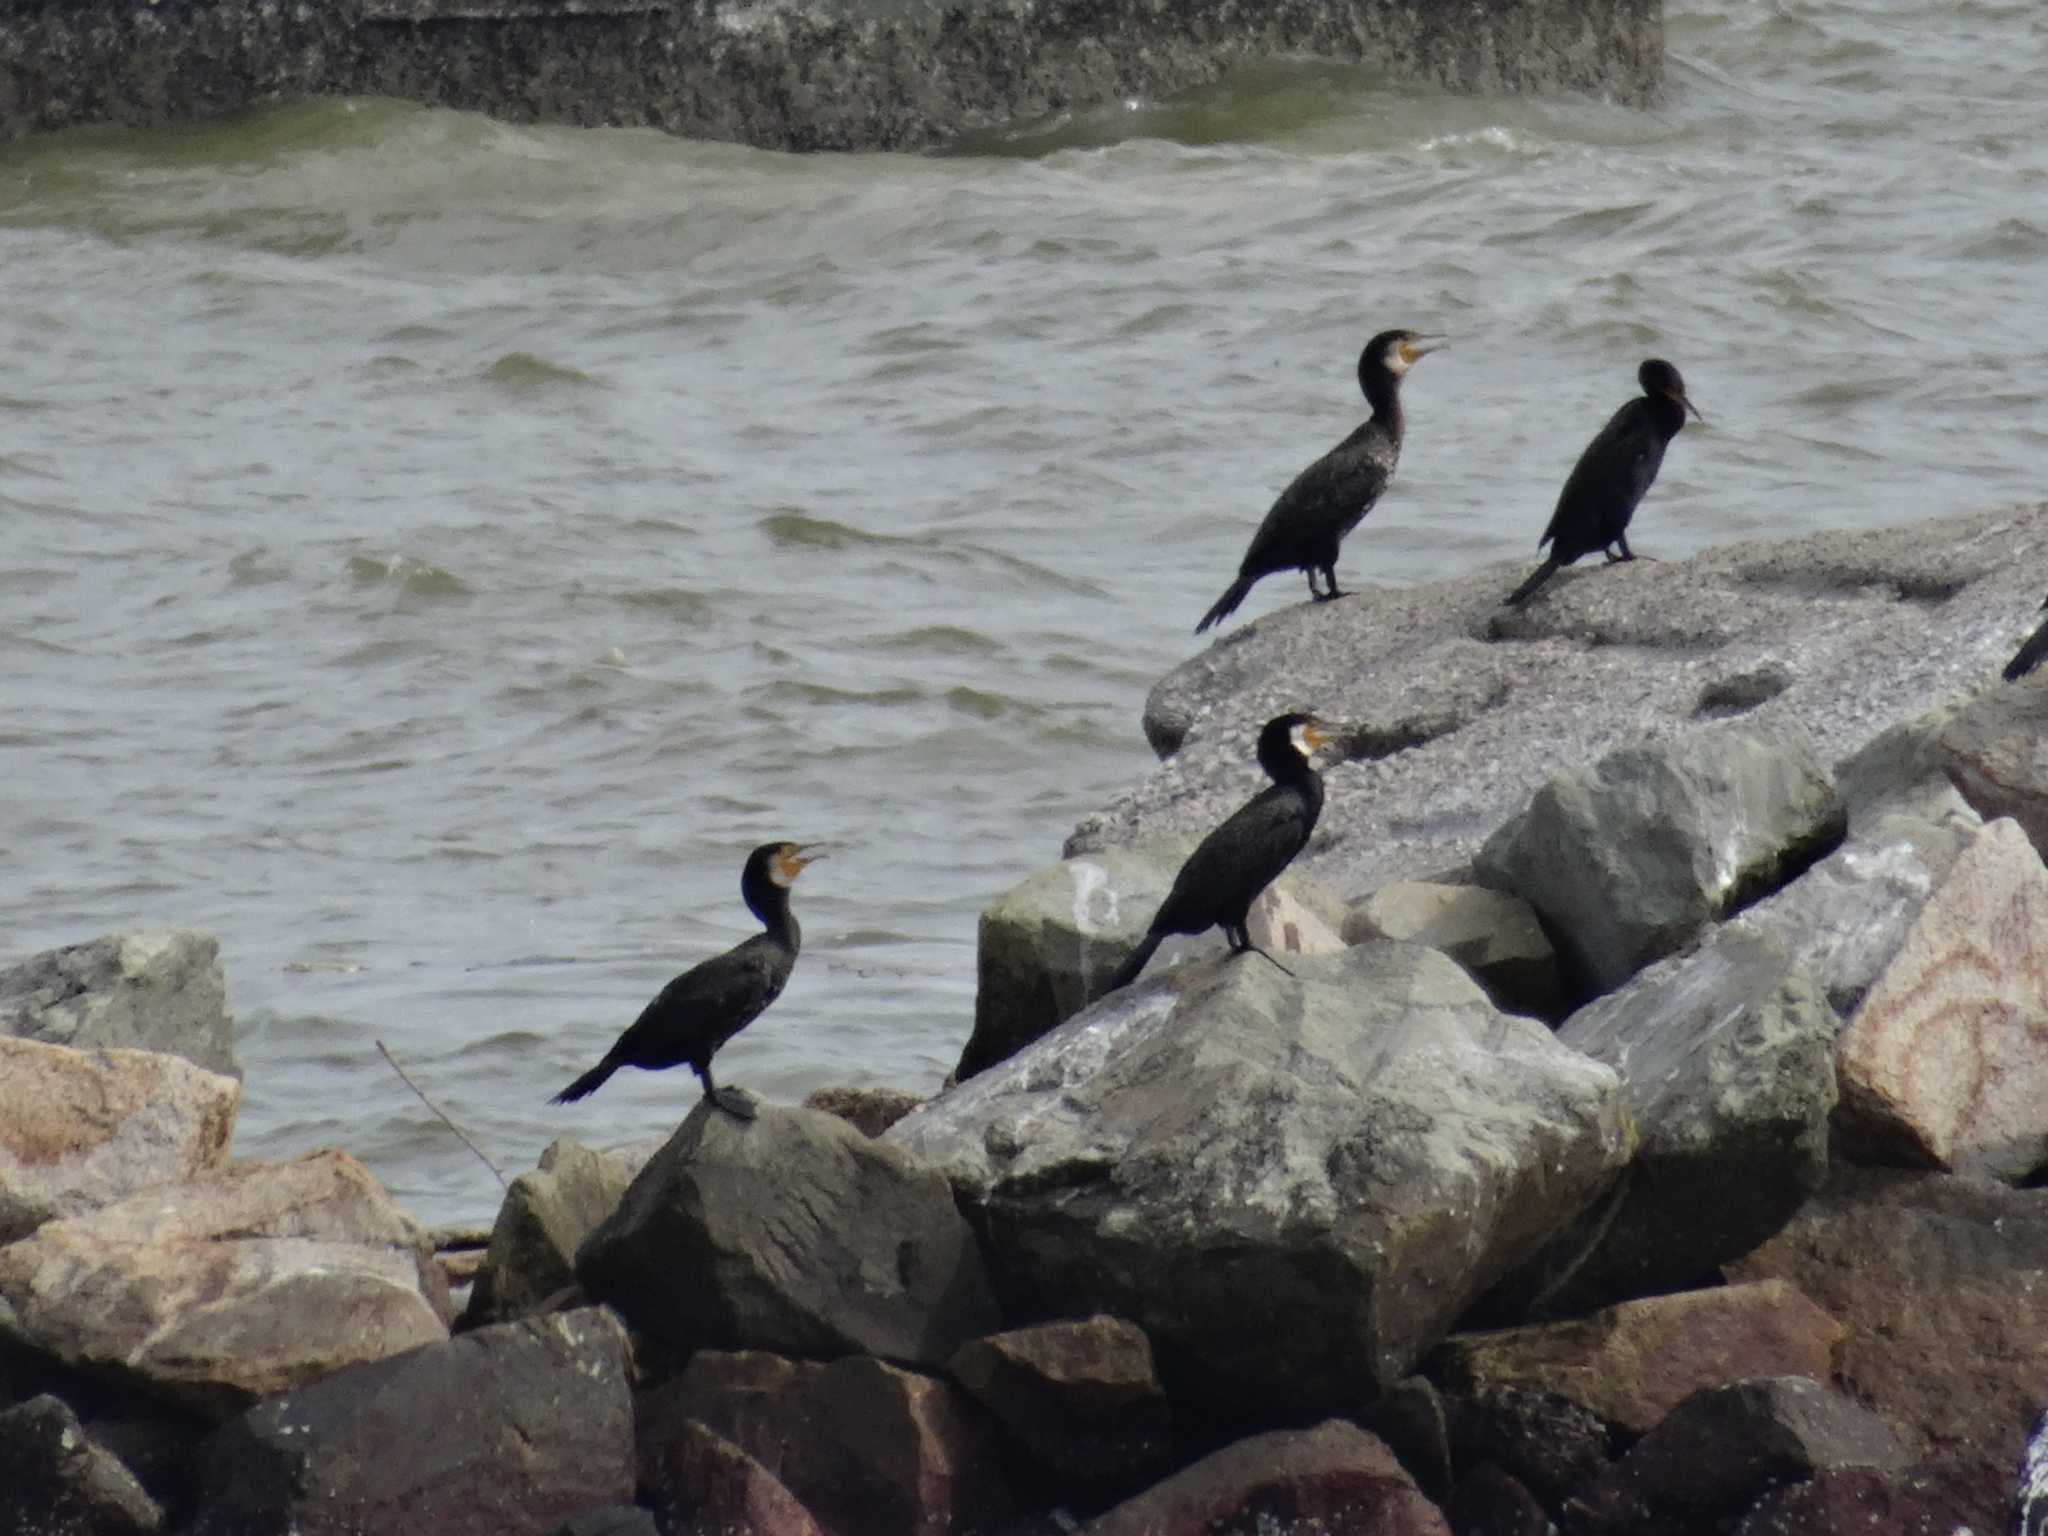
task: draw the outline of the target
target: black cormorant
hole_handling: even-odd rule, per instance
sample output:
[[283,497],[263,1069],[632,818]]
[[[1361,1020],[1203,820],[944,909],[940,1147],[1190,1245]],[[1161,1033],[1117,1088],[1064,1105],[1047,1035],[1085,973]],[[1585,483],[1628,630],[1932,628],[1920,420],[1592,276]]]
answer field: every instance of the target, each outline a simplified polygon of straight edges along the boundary
[[1323,786],[1309,759],[1329,739],[1325,723],[1309,713],[1287,713],[1266,722],[1258,739],[1257,760],[1273,782],[1206,836],[1182,866],[1142,940],[1103,990],[1104,994],[1135,981],[1165,935],[1197,934],[1221,925],[1233,954],[1255,949],[1246,928],[1249,909],[1260,894],[1306,846],[1323,805]]
[[1561,568],[1596,550],[1605,551],[1609,563],[1635,559],[1624,537],[1634,511],[1657,476],[1668,442],[1682,429],[1687,411],[1705,421],[1688,399],[1680,372],[1669,362],[1651,358],[1640,365],[1637,376],[1643,394],[1621,406],[1583,452],[1564,485],[1552,517],[1537,547],[1551,546],[1544,563],[1505,600],[1509,605],[1521,604]]
[[[1396,466],[1403,437],[1403,416],[1399,396],[1400,380],[1416,361],[1442,344],[1442,339],[1400,329],[1381,332],[1367,343],[1358,362],[1358,379],[1373,414],[1341,443],[1300,473],[1275,501],[1248,545],[1238,576],[1196,626],[1198,635],[1233,612],[1259,578],[1293,567],[1307,573],[1312,598],[1320,601],[1340,596],[1334,568],[1341,540],[1362,520],[1382,494]],[[1317,573],[1322,573],[1327,590],[1318,589]]]
[[810,850],[816,846],[777,841],[756,847],[746,861],[741,884],[743,900],[767,929],[669,981],[596,1066],[567,1086],[550,1102],[569,1103],[591,1094],[623,1065],[657,1071],[686,1063],[702,1081],[706,1099],[739,1119],[753,1120],[756,1110],[744,1093],[714,1085],[710,1059],[724,1043],[759,1016],[781,993],[797,959],[802,935],[790,908],[789,889],[804,867],[825,855]]
[[[2031,672],[2048,654],[2048,619],[2044,619],[2004,669],[2003,676],[2007,681],[2015,681]],[[2048,602],[2043,602],[2043,609],[2048,611]]]

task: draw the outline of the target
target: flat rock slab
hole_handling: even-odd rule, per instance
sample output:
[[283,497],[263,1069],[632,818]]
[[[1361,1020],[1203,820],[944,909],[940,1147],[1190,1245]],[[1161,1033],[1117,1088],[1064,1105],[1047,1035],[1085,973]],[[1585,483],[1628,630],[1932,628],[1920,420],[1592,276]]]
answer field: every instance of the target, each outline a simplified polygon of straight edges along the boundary
[[0,1034],[79,1048],[137,1049],[179,1055],[207,1070],[240,1078],[216,938],[196,929],[160,929],[117,934],[37,955],[0,973]]
[[947,1174],[977,1213],[1002,1274],[1037,1316],[1106,1312],[1133,1320],[1150,1335],[1172,1392],[1194,1391],[1225,1412],[1287,1402],[1298,1411],[1356,1403],[1400,1378],[1475,1297],[1598,1197],[1633,1150],[1613,1072],[1558,1044],[1543,1025],[1496,1011],[1473,981],[1441,954],[1417,946],[1377,943],[1294,962],[1292,977],[1256,956],[1182,966],[1119,991],[1004,1063],[924,1106],[887,1137]]
[[200,1449],[201,1497],[195,1536],[540,1536],[577,1510],[630,1500],[634,1485],[634,1439],[626,1331],[614,1315],[590,1308],[479,1330],[392,1358],[361,1364],[260,1404],[215,1431]]
[[78,1217],[48,1222],[29,1237],[0,1249],[0,1336],[74,1367],[115,1376],[203,1413],[221,1417],[345,1367],[446,1338],[448,1295],[424,1232],[353,1158],[328,1150],[278,1164],[245,1163],[186,1183],[145,1191]]
[[1505,564],[1449,581],[1402,588],[1369,587],[1342,601],[1284,608],[1224,637],[1160,680],[1145,706],[1145,733],[1165,761],[1151,777],[1081,822],[1065,848],[1070,855],[1166,837],[1197,837],[1255,788],[1249,745],[1259,722],[1306,699],[1338,723],[1354,759],[1325,772],[1326,810],[1300,866],[1328,887],[1350,897],[1402,878],[1427,878],[1461,864],[1548,779],[1633,741],[1683,738],[1729,716],[1722,684],[1782,668],[1782,688],[1740,718],[1798,722],[1827,762],[1851,755],[1885,727],[1917,717],[1931,701],[1992,680],[2035,617],[2048,558],[2048,508],[1999,509],[1893,528],[1730,543],[1691,558],[1566,571],[1519,614],[1504,612],[1500,600],[1529,567]]
[[1643,1137],[1617,1202],[1587,1214],[1533,1265],[1529,1281],[1545,1315],[1570,1315],[1604,1303],[1700,1283],[1777,1231],[1824,1178],[1828,1164],[1829,1118],[1837,1099],[1834,1062],[1838,1018],[1817,986],[1773,944],[1747,933],[1722,931],[1708,944],[1643,971],[1620,989],[1585,1006],[1560,1025],[1558,1039],[1621,1073],[1627,1107]]
[[1998,819],[1972,836],[1914,921],[1895,956],[1864,997],[1840,1039],[1841,1119],[1845,1138],[1902,1160],[2017,1180],[2048,1162],[2048,869],[2016,822]]
[[1786,1375],[1742,1381],[1701,1390],[1681,1403],[1568,1509],[1574,1530],[1628,1536],[1640,1531],[1659,1531],[1674,1536],[1712,1536],[1765,1492],[1834,1467],[1864,1467],[1896,1472],[1907,1459],[1891,1430],[1877,1414],[1810,1378]]
[[1449,1536],[1450,1528],[1384,1444],[1345,1420],[1330,1420],[1311,1429],[1275,1431],[1221,1449],[1083,1526],[1081,1536],[1258,1536],[1269,1531],[1371,1532],[1375,1536]]
[[1826,767],[1802,729],[1783,721],[1733,722],[1696,732],[1681,740],[1635,743],[1609,753],[1590,765],[1559,774],[1537,789],[1527,808],[1488,839],[1473,864],[1480,882],[1528,900],[1556,936],[1573,979],[1594,995],[1618,987],[1646,964],[1675,952],[1737,906],[1775,888],[1843,836],[1847,820]]
[[1845,1330],[1791,1284],[1775,1281],[1635,1300],[1568,1322],[1453,1337],[1432,1359],[1430,1371],[1454,1393],[1505,1388],[1537,1389],[1571,1399],[1625,1433],[1644,1434],[1696,1391],[1765,1373],[1795,1372],[1825,1379],[1830,1373]]
[[2030,1429],[2048,1406],[2048,1253],[2048,1190],[2015,1190],[1990,1181],[1942,1174],[1859,1168],[1837,1162],[1821,1192],[1773,1239],[1729,1268],[1735,1279],[1786,1278],[1846,1328],[1834,1379],[1859,1400],[1877,1408],[1904,1438],[1914,1459],[1927,1461],[1957,1522],[1981,1532],[2005,1532],[2013,1520],[2014,1480]]
[[204,1070],[177,1056],[132,1050],[79,1050],[0,1035],[0,1082],[7,1086],[0,1104],[0,1245],[15,1241],[51,1218],[78,1215],[153,1185],[191,1177],[223,1166],[232,1136],[240,1089],[237,1079]]
[[[637,1409],[640,1460],[645,1477],[688,1471],[704,1427],[739,1447],[777,1479],[832,1536],[943,1536],[999,1528],[1013,1511],[993,1425],[957,1387],[859,1355],[822,1365],[753,1352],[703,1351],[694,1356],[681,1375],[642,1395]],[[684,1486],[655,1484],[664,1499],[687,1497]]]
[[632,1324],[677,1349],[760,1349],[824,1357],[855,1352],[938,1367],[964,1342],[993,1330],[999,1321],[995,1296],[975,1241],[942,1175],[917,1165],[899,1146],[866,1136],[842,1119],[824,1112],[764,1106],[746,1123],[701,1101],[669,1141],[637,1175],[616,1208],[585,1240],[576,1257],[576,1275],[589,1297],[616,1305]]

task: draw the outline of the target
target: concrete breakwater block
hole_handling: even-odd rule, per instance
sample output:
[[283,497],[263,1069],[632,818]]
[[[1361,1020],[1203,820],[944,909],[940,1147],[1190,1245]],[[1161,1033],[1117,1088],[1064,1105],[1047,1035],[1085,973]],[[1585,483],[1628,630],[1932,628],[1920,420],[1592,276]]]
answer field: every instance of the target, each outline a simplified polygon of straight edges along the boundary
[[594,126],[653,126],[680,134],[781,149],[863,151],[928,147],[961,134],[1140,96],[1163,96],[1214,80],[1234,65],[1276,56],[1362,62],[1387,75],[1472,91],[1583,91],[1648,105],[1660,94],[1663,66],[1663,0],[1279,0],[1249,8],[1218,0],[1182,0],[1169,8],[1126,0],[1084,6],[806,0],[686,5],[673,0],[350,0],[291,8],[253,0],[89,0],[80,4],[8,9],[0,24],[0,138],[96,121],[143,126],[221,115],[271,101],[334,94],[378,94],[513,118]]

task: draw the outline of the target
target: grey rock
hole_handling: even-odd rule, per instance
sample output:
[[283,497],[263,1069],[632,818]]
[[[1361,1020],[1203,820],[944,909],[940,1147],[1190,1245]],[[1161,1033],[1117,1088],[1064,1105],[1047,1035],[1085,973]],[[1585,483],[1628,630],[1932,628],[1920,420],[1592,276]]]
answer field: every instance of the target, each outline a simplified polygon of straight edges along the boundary
[[381,95],[529,120],[636,126],[782,149],[880,150],[924,147],[955,135],[1140,96],[1158,97],[1204,83],[1249,60],[1300,55],[1365,62],[1383,73],[1471,90],[1577,90],[1647,104],[1662,87],[1662,8],[1649,0],[1491,0],[1448,16],[1432,8],[1286,0],[1247,12],[1219,0],[1196,0],[1165,10],[1128,1],[1089,8],[867,5],[841,0],[783,0],[761,7],[677,5],[651,0],[355,0],[293,8],[252,0],[165,0],[148,7],[68,5],[9,11],[0,21],[0,54],[18,62],[0,106],[0,138],[101,120],[143,126],[245,110],[264,101],[324,95]]
[[[1773,1489],[1756,1502],[1735,1527],[1730,1536],[1966,1536],[1974,1528],[1961,1522],[1946,1489],[1918,1468],[1886,1469],[1853,1466],[1823,1469],[1811,1479]],[[2037,1524],[2018,1527],[2017,1536],[2042,1536],[2042,1527]]]
[[1965,703],[1942,726],[1936,746],[1940,765],[1962,795],[1987,820],[2008,816],[2017,821],[2035,847],[2048,859],[2048,671],[2039,670],[2018,684],[1995,683]]
[[1711,945],[1725,936],[1748,935],[1773,943],[1820,987],[1841,1019],[1849,1018],[1897,951],[1932,893],[1940,886],[1981,823],[1964,806],[1937,823],[1909,813],[1887,813],[1865,820],[1844,844],[1789,885],[1729,921],[1707,942]]
[[[975,1026],[953,1075],[963,1081],[1008,1057],[1076,1013],[1096,996],[1143,936],[1193,845],[1180,841],[1066,860],[1031,876],[996,899],[981,915],[978,931],[978,973]],[[1342,905],[1297,877],[1285,874],[1256,901],[1247,922],[1254,942],[1276,953],[1328,952],[1341,947]],[[1222,938],[1214,933],[1169,944],[1154,966],[1224,950]],[[1311,916],[1279,914],[1288,906],[1304,908]]]
[[1982,820],[1949,780],[1941,746],[1941,735],[1961,704],[1953,698],[1924,713],[1886,728],[1833,766],[1837,790],[1849,818],[1851,837],[1861,834],[1870,822],[1900,814],[1943,825],[1958,821],[1976,824]]
[[1553,1019],[1562,1011],[1563,993],[1556,952],[1531,907],[1518,897],[1474,885],[1447,885],[1428,882],[1393,882],[1373,893],[1351,911],[1344,924],[1343,937],[1352,944],[1376,938],[1421,944],[1446,954],[1468,972],[1502,1010]]
[[0,1036],[0,1079],[7,1087],[0,1104],[0,1245],[19,1239],[52,1218],[81,1214],[156,1184],[179,1180],[217,1169],[226,1161],[241,1089],[236,1079],[203,1070],[176,1056],[129,1050],[81,1050]]
[[1776,1233],[1823,1180],[1828,1166],[1829,1118],[1838,1098],[1833,1057],[1838,1019],[1817,987],[1773,945],[1752,935],[1732,934],[1704,948],[1646,969],[1622,988],[1575,1012],[1558,1030],[1559,1040],[1616,1069],[1641,1142],[1619,1192],[1552,1245],[1527,1275],[1545,1315],[1578,1313],[1606,1303],[1697,1283]]
[[616,1316],[591,1308],[487,1328],[389,1359],[358,1365],[258,1405],[216,1430],[201,1447],[201,1500],[195,1536],[463,1536],[538,1536],[580,1509],[629,1501],[634,1487],[634,1440],[627,1337]]
[[242,1163],[203,1177],[147,1190],[78,1217],[55,1220],[0,1250],[0,1339],[217,1417],[357,1362],[376,1359],[445,1338],[450,1314],[447,1292],[423,1231],[352,1157],[328,1150],[278,1164]]
[[977,1214],[1004,1275],[1033,1305],[1058,1316],[1101,1310],[1136,1321],[1190,1387],[1229,1412],[1283,1401],[1301,1413],[1358,1398],[1399,1379],[1470,1301],[1598,1197],[1633,1149],[1613,1072],[1558,1044],[1544,1026],[1496,1011],[1471,979],[1439,953],[1415,946],[1375,943],[1295,962],[1292,978],[1255,956],[1179,967],[1113,994],[1013,1058],[906,1117],[886,1138],[945,1171]]
[[641,1164],[615,1154],[592,1150],[569,1138],[558,1138],[543,1151],[537,1168],[513,1178],[491,1230],[489,1245],[465,1318],[467,1326],[519,1317],[574,1284],[574,1257],[581,1243],[617,1206]]
[[163,1512],[121,1461],[89,1436],[70,1407],[46,1393],[0,1413],[0,1528],[30,1536],[143,1536],[163,1527]]
[[1623,747],[1585,768],[1556,776],[1535,793],[1526,812],[1489,837],[1473,866],[1482,883],[1519,894],[1541,913],[1578,975],[1595,994],[1616,988],[1646,964],[1673,953],[1739,904],[1773,890],[1787,875],[1840,839],[1847,823],[1828,772],[1802,732],[1735,722],[1684,739]]
[[2027,1445],[2021,1468],[2017,1497],[2018,1536],[2048,1536],[2048,1414],[2044,1414],[2036,1423]]
[[824,1112],[763,1106],[756,1121],[743,1122],[701,1101],[578,1251],[574,1270],[588,1296],[615,1304],[632,1324],[678,1349],[761,1349],[825,1357],[859,1351],[899,1361],[939,1365],[967,1340],[993,1330],[998,1320],[995,1298],[975,1242],[943,1176],[915,1164],[901,1149]]
[[1679,1405],[1572,1505],[1576,1530],[1619,1533],[1647,1529],[1705,1536],[1777,1484],[1808,1478],[1820,1470],[1851,1466],[1898,1469],[1908,1458],[1889,1428],[1877,1414],[1807,1377],[1775,1376],[1704,1389]]
[[[649,1490],[664,1515],[664,1536],[686,1532],[693,1536],[824,1536],[816,1521],[788,1489],[761,1461],[696,1417],[657,1416],[653,1424],[643,1415],[639,1424],[641,1486]],[[644,1402],[661,1395],[659,1387]]]
[[1250,733],[1259,721],[1306,698],[1342,726],[1351,759],[1324,772],[1327,802],[1315,839],[1296,867],[1347,896],[1459,866],[1548,779],[1634,741],[1681,739],[1716,727],[1695,714],[1705,686],[1779,662],[1791,683],[1741,720],[1798,722],[1826,762],[1852,755],[1885,728],[1918,717],[1935,701],[1993,677],[2036,614],[2040,571],[2048,566],[2048,512],[2032,505],[1937,519],[1914,525],[1725,544],[1688,559],[1569,570],[1520,613],[1504,613],[1499,600],[1528,570],[1508,563],[1448,581],[1403,588],[1365,588],[1357,598],[1279,609],[1220,639],[1159,681],[1144,711],[1146,736],[1166,761],[1147,779],[1083,821],[1066,844],[1069,855],[1202,832],[1244,797]]
[[210,1071],[240,1078],[216,940],[211,934],[189,929],[161,929],[118,934],[39,954],[0,973],[0,1034],[79,1048],[125,1048],[176,1054]]

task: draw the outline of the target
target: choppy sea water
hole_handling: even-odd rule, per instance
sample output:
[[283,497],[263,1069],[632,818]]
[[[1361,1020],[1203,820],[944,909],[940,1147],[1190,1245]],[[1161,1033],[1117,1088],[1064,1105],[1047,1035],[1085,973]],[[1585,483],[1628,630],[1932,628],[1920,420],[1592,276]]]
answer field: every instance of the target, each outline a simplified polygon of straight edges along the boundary
[[[565,1131],[601,1143],[664,1134],[696,1098],[688,1074],[624,1074],[574,1109],[546,1105],[673,972],[749,932],[736,883],[746,848],[776,835],[840,845],[798,888],[807,947],[785,998],[720,1057],[721,1077],[780,1100],[832,1082],[935,1086],[971,1025],[975,914],[989,897],[1051,859],[1074,820],[1151,764],[1137,724],[1146,688],[1179,659],[1274,492],[1361,416],[1352,369],[1366,334],[1400,324],[1453,337],[1408,380],[1409,436],[1396,485],[1343,552],[1345,585],[1425,581],[1498,558],[1527,559],[1568,465],[1653,351],[1677,361],[1712,425],[1677,442],[1631,539],[1646,554],[2040,497],[2048,485],[2048,13],[2033,0],[1670,0],[1670,97],[1651,114],[1584,99],[1465,99],[1308,62],[1267,66],[1180,101],[1133,103],[924,156],[793,157],[635,133],[532,128],[378,101],[324,102],[171,133],[73,132],[0,148],[0,925],[6,958],[143,923],[198,924],[220,935],[248,1078],[237,1149],[252,1156],[343,1144],[430,1221],[487,1217],[496,1185],[379,1060],[382,1039],[509,1173]],[[1257,587],[1241,618],[1305,596],[1295,577]]]

